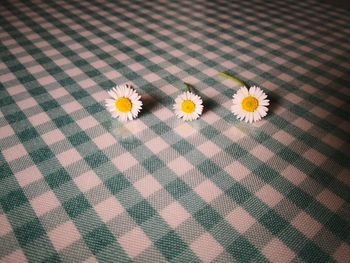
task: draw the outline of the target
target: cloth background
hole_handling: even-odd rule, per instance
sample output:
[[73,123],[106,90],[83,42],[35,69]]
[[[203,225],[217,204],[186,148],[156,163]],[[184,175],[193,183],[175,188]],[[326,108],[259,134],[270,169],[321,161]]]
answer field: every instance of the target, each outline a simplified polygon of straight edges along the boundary
[[[350,15],[348,11],[312,0],[298,1],[225,1],[165,1],[104,1],[1,1],[0,8],[0,150],[0,262],[334,262],[348,262],[350,253],[349,165],[350,33]],[[240,88],[233,82],[217,75],[220,70],[264,89],[271,100],[268,117],[254,124],[239,122],[230,111],[232,95]],[[138,119],[124,124],[112,119],[103,104],[109,89],[123,83],[131,83],[142,96],[144,107]],[[204,101],[205,111],[199,120],[186,124],[175,117],[172,108],[176,96],[180,94],[183,82],[189,82]]]

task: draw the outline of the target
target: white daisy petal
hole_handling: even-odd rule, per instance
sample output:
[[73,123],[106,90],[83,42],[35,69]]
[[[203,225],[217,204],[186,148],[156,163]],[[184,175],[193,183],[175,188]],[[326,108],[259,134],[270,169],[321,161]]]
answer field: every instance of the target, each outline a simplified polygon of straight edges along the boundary
[[269,104],[269,100],[265,100],[261,101],[261,104],[259,105],[268,106]]
[[260,116],[257,111],[253,113],[253,121],[255,122],[259,120],[260,118]]
[[250,87],[249,91],[249,95],[256,95],[256,88],[257,87],[253,86],[251,87]]
[[[107,109],[111,114],[112,118],[117,118],[121,121],[124,122],[128,120],[132,120],[132,119],[137,117],[139,112],[142,108],[142,104],[141,97],[129,84],[124,84],[126,85],[117,86],[106,92],[113,98],[105,100],[105,105]],[[122,109],[118,109],[116,104],[117,100],[122,98],[125,98],[129,100],[131,104],[130,109],[126,108]]]
[[105,99],[106,106],[107,105],[114,105],[115,101],[114,99]]
[[127,119],[132,120],[133,118],[133,116],[131,112],[128,112],[127,115]]
[[256,89],[256,91],[254,97],[258,99],[263,100],[264,98],[262,97],[266,94],[262,93],[263,92],[259,89]]
[[[202,113],[203,109],[202,100],[199,96],[192,93],[193,92],[186,91],[178,96],[175,100],[175,104],[173,106],[174,111],[177,117],[181,118],[185,121],[191,121],[199,118],[199,117]],[[183,102],[188,100],[190,101],[194,104],[194,108],[189,110],[188,112],[183,111],[182,106]]]
[[249,90],[245,87],[241,87],[239,91],[238,92],[239,95],[244,96],[244,97],[249,96]]
[[108,90],[110,91],[107,91],[110,96],[115,99],[116,97],[116,95],[114,91],[112,90]]
[[246,116],[247,122],[252,123],[253,121],[253,116],[252,112],[249,112],[247,118]]
[[112,112],[111,114],[113,118],[117,118],[118,116],[116,112]]
[[[252,123],[258,121],[262,118],[267,115],[268,110],[267,106],[269,105],[269,101],[266,94],[264,93],[262,89],[256,86],[253,86],[248,89],[246,87],[242,87],[238,90],[236,94],[233,95],[231,110],[238,120],[244,121],[248,123]],[[254,103],[247,104],[242,102],[246,99]]]
[[125,122],[127,121],[127,118],[125,114],[122,114],[118,116],[120,120],[120,121]]

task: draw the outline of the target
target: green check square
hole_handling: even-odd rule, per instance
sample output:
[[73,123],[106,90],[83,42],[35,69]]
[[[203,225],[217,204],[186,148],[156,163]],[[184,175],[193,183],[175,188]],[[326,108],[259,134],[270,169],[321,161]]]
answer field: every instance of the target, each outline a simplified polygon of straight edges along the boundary
[[169,232],[164,236],[158,240],[157,240],[155,244],[156,246],[161,252],[165,257],[166,259],[170,261],[174,258],[179,255],[187,249],[187,246],[177,234],[174,230],[172,230]]
[[199,71],[196,69],[192,67],[190,68],[185,69],[186,72],[190,75],[194,75],[200,72],[201,71]]
[[165,187],[168,192],[172,194],[172,195],[175,199],[179,199],[182,196],[191,191],[191,188],[179,178],[178,178],[173,181],[167,184]]
[[140,202],[128,209],[128,212],[137,224],[141,224],[149,219],[155,215],[156,213],[155,209],[149,205],[149,203],[144,200]]
[[172,75],[167,75],[169,76],[164,77],[164,80],[169,83],[174,83],[178,81],[178,78]]
[[8,162],[6,162],[1,158],[1,154],[0,157],[0,180],[10,176],[14,174],[13,173],[11,169],[7,163]]
[[134,80],[140,77],[137,73],[130,71],[124,75],[127,79],[132,80]]
[[115,195],[116,194],[124,189],[125,189],[131,186],[131,183],[120,173],[105,181],[104,183],[111,193]]
[[135,61],[136,61],[140,63],[141,63],[146,60],[147,60],[147,58],[141,55],[137,55],[134,57]]
[[114,70],[120,70],[124,67],[126,66],[118,61],[117,62],[111,63],[110,67],[111,66]]
[[310,195],[303,191],[299,188],[294,187],[294,188],[290,190],[287,197],[289,200],[294,202],[299,207],[303,209],[307,208],[313,200],[313,199]]
[[0,198],[0,202],[2,209],[6,212],[7,212],[13,209],[26,203],[28,203],[28,200],[22,190],[18,189],[19,190],[15,190]]
[[74,85],[75,83],[75,82],[72,78],[68,77],[66,78],[65,78],[59,81],[60,84],[64,87],[71,86],[69,85]]
[[181,139],[183,140],[181,140],[171,146],[182,155],[184,155],[193,150],[194,149],[193,145],[189,143],[185,140]]
[[31,75],[25,75],[27,76],[18,77],[18,80],[23,84],[25,84],[29,82],[37,80]]
[[60,106],[57,101],[53,100],[49,100],[51,101],[48,101],[40,103],[40,105],[45,112],[52,110],[52,109],[60,107]]
[[[334,214],[328,219],[327,223],[327,227],[340,238],[341,238],[344,240],[348,240],[350,231],[350,227],[349,223],[347,219],[339,215],[335,214]],[[309,206],[308,209],[309,211]]]
[[142,162],[142,165],[151,173],[153,173],[161,168],[165,166],[165,164],[156,156],[154,155],[146,159]]
[[73,146],[76,146],[87,142],[91,140],[90,137],[87,136],[85,132],[79,132],[77,133],[72,135],[68,137],[68,139]]
[[29,92],[33,97],[41,95],[45,93],[46,93],[48,92],[44,89],[46,88],[40,87],[35,87],[37,88],[33,88],[29,90]]
[[52,60],[48,57],[40,57],[36,59],[38,63],[43,64],[48,64],[52,62]]
[[[2,61],[4,62],[8,62],[12,61],[15,57],[11,54],[8,54],[10,55],[4,53],[2,57]],[[16,64],[14,65],[10,65],[9,67],[11,70],[14,69],[14,72],[18,71],[23,69],[23,66],[20,64]]]
[[[75,65],[79,67],[83,67],[88,65],[88,62],[86,60],[80,59],[75,61]],[[84,41],[84,38],[79,38],[79,39],[80,41]],[[78,38],[76,39],[77,41],[78,39]]]
[[134,140],[127,140],[123,141],[125,140],[119,142],[126,150],[131,151],[135,149],[143,144],[139,139],[135,138],[132,139]]
[[305,260],[307,262],[333,262],[327,254],[323,251],[314,243],[309,241],[310,242],[306,242],[303,247],[299,252],[299,256]]
[[[22,64],[17,64],[13,65],[10,65],[9,68],[12,72],[19,72],[23,70],[24,68]],[[4,62],[6,59],[11,60],[15,58],[16,57],[11,56],[8,56],[7,58],[6,56]]]
[[[0,98],[0,104],[3,108],[4,107],[8,105],[14,104],[15,102],[12,98],[11,96],[4,96],[6,97]],[[2,89],[3,87],[4,86],[0,84],[0,88]]]
[[229,145],[224,149],[226,153],[227,153],[232,156],[236,159],[240,158],[247,155],[247,151],[242,148],[242,147],[235,143]]
[[201,209],[197,211],[194,215],[194,217],[205,229],[209,230],[212,228],[222,220],[222,218],[219,213],[214,210],[211,206],[207,205]]
[[215,68],[217,64],[218,65],[219,64],[211,60],[206,60],[208,61],[204,61],[204,64],[208,66],[210,68]]
[[85,107],[85,111],[86,110],[92,115],[96,114],[96,113],[104,111],[106,109],[101,105],[102,104],[96,103],[95,104],[88,106]]
[[208,126],[204,128],[201,131],[201,133],[209,139],[211,139],[216,136],[219,135],[219,131],[213,127],[212,126]]
[[57,125],[56,126],[59,128],[66,125],[73,123],[74,123],[74,121],[69,115],[66,115],[58,117],[54,119],[53,118],[53,122]]
[[115,239],[111,233],[107,228],[105,225],[100,225],[102,226],[98,227],[84,236],[84,239],[89,248],[94,255],[96,255],[97,254],[107,246],[115,242]]
[[156,134],[161,135],[170,131],[171,130],[169,126],[162,122],[161,122],[159,123],[158,123],[150,127]]
[[179,58],[173,57],[169,59],[169,63],[174,64],[172,65],[177,65],[181,63],[182,62]]
[[36,239],[40,237],[45,235],[45,231],[40,222],[37,218],[36,218],[31,221],[19,227],[14,229],[14,232],[18,241],[21,246],[24,246]]
[[252,194],[247,190],[240,184],[238,183],[234,183],[230,188],[225,191],[226,195],[239,204],[241,204],[248,200],[251,196]]
[[35,128],[28,128],[21,132],[17,133],[18,138],[22,141],[20,142],[25,142],[35,138],[39,137],[39,135]]
[[208,159],[206,160],[200,164],[198,166],[199,171],[204,175],[209,178],[221,171],[221,168],[212,161]]
[[262,216],[260,217],[259,222],[272,232],[275,236],[276,235],[284,229],[289,226],[289,224],[286,220],[273,210],[270,210]]
[[286,147],[282,150],[284,151],[280,151],[278,155],[283,159],[287,161],[292,164],[296,162],[297,160],[301,158],[301,156],[295,152],[290,149]]
[[[267,262],[260,254],[258,248],[253,245],[244,238],[244,237],[241,236],[236,239],[227,247],[227,251],[233,256],[233,258],[237,260],[237,262]],[[257,257],[259,257],[260,255],[260,260],[256,261]]]
[[60,169],[46,176],[45,175],[45,179],[48,184],[52,189],[56,188],[65,183],[70,181],[71,179],[71,178],[67,171],[63,168]]
[[109,160],[103,152],[99,151],[98,151],[84,158],[88,165],[92,168],[96,168],[109,161]]
[[17,112],[16,112],[12,114],[5,115],[5,117],[8,123],[11,124],[18,122],[22,120],[25,120],[27,118],[25,114],[23,112],[19,111]]
[[32,152],[29,152],[29,154],[31,157],[34,163],[37,164],[46,160],[53,158],[54,156],[53,152],[46,146],[44,147]]
[[84,90],[79,90],[77,91],[71,92],[70,94],[77,100],[81,99],[85,97],[89,96],[89,93]]
[[101,73],[97,70],[89,70],[91,71],[86,71],[85,74],[86,74],[91,78],[93,78],[100,75]]
[[61,263],[62,261],[62,260],[57,252],[54,253],[54,254],[40,262],[45,263]]
[[63,207],[64,207],[68,215],[72,218],[74,218],[78,216],[83,213],[84,213],[84,211],[91,208],[91,206],[88,201],[83,194],[79,194],[79,195],[75,197],[64,203],[63,202]]
[[156,73],[162,70],[163,69],[159,66],[155,64],[150,66],[149,65],[148,70],[149,70],[155,73]]
[[193,58],[196,58],[201,56],[201,54],[195,51],[190,51],[186,54],[189,56]]

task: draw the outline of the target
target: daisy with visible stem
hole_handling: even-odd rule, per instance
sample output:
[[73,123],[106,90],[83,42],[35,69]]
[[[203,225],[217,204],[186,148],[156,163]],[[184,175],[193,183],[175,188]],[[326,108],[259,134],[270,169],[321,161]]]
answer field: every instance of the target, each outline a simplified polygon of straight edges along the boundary
[[185,87],[185,91],[181,94],[175,99],[175,103],[173,107],[176,115],[178,118],[182,118],[185,121],[191,121],[199,118],[199,117],[202,113],[203,109],[202,100],[199,96],[191,92],[191,87],[188,83],[184,83]]
[[240,120],[251,123],[255,122],[260,120],[267,115],[269,102],[266,95],[261,88],[254,86],[247,88],[247,86],[244,82],[229,75],[225,73],[220,73],[220,75],[224,76],[237,82],[243,85],[237,92],[237,93],[233,95],[233,104],[231,108],[234,115]]
[[113,99],[105,99],[106,107],[111,114],[113,118],[118,118],[120,121],[125,122],[128,120],[131,120],[137,117],[139,112],[142,108],[141,96],[128,84],[117,86],[107,92]]

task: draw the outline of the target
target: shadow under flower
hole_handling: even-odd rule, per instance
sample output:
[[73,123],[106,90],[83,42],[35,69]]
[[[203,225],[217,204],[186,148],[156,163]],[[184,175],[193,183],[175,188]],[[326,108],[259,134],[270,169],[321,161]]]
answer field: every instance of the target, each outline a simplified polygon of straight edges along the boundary
[[140,112],[138,117],[140,117],[146,114],[147,114],[151,113],[154,107],[156,107],[157,104],[159,100],[160,99],[153,95],[152,96],[148,94],[142,94],[142,96],[141,100],[143,104],[142,109]]
[[216,101],[212,99],[201,95],[203,102],[203,106],[204,106],[202,115],[203,114],[204,114],[209,111],[211,111],[220,106]]
[[278,105],[279,99],[279,97],[277,95],[270,92],[266,95],[268,95],[268,99],[270,100],[268,108],[269,110],[268,115],[269,115],[275,112],[276,109]]

